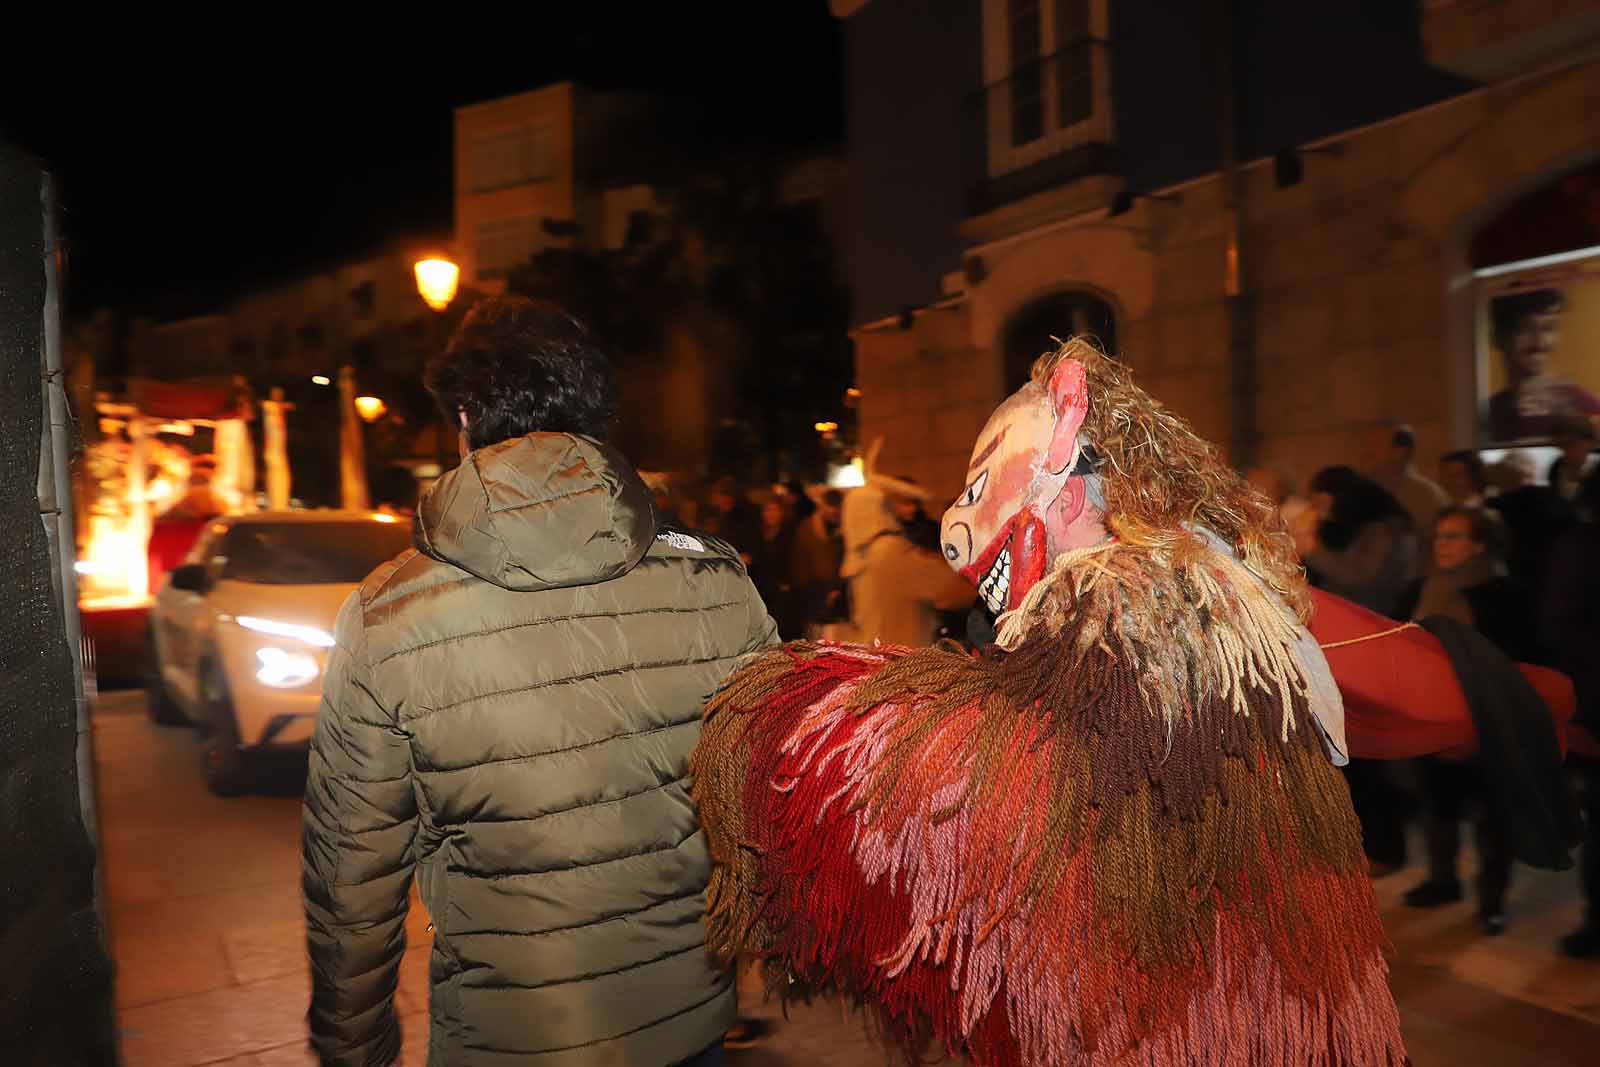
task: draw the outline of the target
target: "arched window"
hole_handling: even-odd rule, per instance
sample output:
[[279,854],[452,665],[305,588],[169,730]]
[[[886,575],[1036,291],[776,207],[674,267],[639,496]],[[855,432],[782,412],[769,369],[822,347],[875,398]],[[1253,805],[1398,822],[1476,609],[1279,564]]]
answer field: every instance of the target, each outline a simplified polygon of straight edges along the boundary
[[1005,391],[1007,396],[1026,382],[1032,365],[1037,358],[1056,347],[1052,337],[1064,340],[1075,335],[1087,335],[1096,340],[1104,351],[1115,354],[1116,350],[1114,311],[1106,301],[1086,291],[1066,291],[1048,295],[1028,304],[1013,316],[1003,333],[1002,346],[1005,362]]

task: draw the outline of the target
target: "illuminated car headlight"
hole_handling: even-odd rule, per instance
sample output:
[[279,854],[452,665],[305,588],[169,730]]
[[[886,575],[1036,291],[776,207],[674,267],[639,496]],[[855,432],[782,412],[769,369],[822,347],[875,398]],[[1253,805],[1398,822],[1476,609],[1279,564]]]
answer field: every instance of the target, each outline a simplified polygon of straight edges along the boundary
[[335,645],[334,637],[326,631],[315,627],[289,623],[260,617],[244,616],[236,616],[235,621],[242,627],[255,632],[272,636],[291,638],[319,648],[331,648]]
[[316,679],[321,671],[314,656],[304,652],[292,651],[267,645],[257,650],[256,655],[260,665],[256,675],[257,679],[264,684],[276,688],[292,688],[302,686]]

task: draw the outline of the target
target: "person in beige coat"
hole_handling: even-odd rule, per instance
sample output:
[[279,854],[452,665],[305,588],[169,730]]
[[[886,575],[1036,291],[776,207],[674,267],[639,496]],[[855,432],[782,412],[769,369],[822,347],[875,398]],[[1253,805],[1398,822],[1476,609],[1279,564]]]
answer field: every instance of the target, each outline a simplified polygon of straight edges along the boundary
[[843,521],[845,556],[840,575],[849,581],[853,640],[910,646],[931,645],[937,629],[939,612],[964,610],[976,602],[976,589],[951,569],[941,557],[910,542],[893,510],[893,496],[927,499],[927,491],[918,485],[871,472],[879,442],[875,443],[869,454],[867,484],[850,492],[844,500]]

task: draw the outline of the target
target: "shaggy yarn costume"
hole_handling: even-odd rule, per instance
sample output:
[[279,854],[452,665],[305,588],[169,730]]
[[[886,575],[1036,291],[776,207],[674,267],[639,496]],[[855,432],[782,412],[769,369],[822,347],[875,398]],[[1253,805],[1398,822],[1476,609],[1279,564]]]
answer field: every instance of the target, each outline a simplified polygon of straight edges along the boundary
[[759,957],[781,995],[839,994],[869,1006],[886,1034],[915,1056],[932,1037],[981,1067],[1403,1064],[1406,1059],[1381,948],[1384,940],[1349,798],[1312,713],[1294,613],[1241,562],[1182,531],[1139,547],[1118,539],[1063,553],[1000,621],[998,645],[973,657],[955,646],[915,648],[798,643],[767,651],[734,675],[709,705],[694,764],[695,792],[715,865],[707,900],[712,946],[722,958]]

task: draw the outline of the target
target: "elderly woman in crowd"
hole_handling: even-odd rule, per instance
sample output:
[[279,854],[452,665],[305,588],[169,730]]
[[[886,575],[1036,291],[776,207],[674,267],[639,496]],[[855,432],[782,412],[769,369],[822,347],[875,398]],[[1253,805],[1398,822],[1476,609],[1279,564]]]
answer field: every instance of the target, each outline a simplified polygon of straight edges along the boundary
[[[1534,637],[1536,632],[1534,604],[1529,591],[1505,572],[1498,524],[1482,509],[1457,505],[1442,509],[1436,521],[1433,542],[1434,573],[1412,590],[1410,616],[1418,620],[1442,615],[1477,630],[1514,660],[1532,662],[1541,659]],[[1403,895],[1408,907],[1432,908],[1464,898],[1458,874],[1459,825],[1472,809],[1479,852],[1478,913],[1480,926],[1486,934],[1497,935],[1506,928],[1505,896],[1509,885],[1513,851],[1504,827],[1503,813],[1496,809],[1477,760],[1430,756],[1418,761],[1423,785],[1429,868],[1428,877]]]

